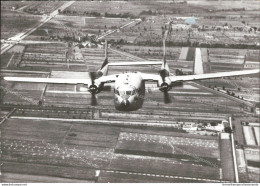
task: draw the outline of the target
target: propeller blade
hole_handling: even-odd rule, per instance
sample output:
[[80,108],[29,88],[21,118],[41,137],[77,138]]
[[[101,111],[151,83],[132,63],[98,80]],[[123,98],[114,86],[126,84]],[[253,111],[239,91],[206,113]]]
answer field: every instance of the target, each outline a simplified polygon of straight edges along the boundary
[[172,102],[171,99],[170,95],[169,95],[168,91],[165,91],[164,94],[164,103],[167,104]]
[[95,106],[98,105],[96,97],[97,96],[93,93],[91,93],[91,106]]
[[164,67],[166,63],[166,52],[165,43],[165,39],[163,39],[163,57]]
[[94,85],[94,81],[96,78],[96,73],[94,72],[89,72],[89,75],[92,82],[92,85]]

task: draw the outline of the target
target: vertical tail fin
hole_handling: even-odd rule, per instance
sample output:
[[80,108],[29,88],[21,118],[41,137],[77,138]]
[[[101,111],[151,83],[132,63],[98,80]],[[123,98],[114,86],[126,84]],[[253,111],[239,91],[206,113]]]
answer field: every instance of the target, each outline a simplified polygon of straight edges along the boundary
[[99,72],[103,73],[101,74],[103,75],[107,75],[108,71],[108,51],[107,40],[105,40],[105,59],[101,67],[98,71]]
[[202,57],[201,48],[196,48],[195,53],[194,67],[193,72],[194,70],[194,74],[201,74],[205,73],[203,71],[203,64]]

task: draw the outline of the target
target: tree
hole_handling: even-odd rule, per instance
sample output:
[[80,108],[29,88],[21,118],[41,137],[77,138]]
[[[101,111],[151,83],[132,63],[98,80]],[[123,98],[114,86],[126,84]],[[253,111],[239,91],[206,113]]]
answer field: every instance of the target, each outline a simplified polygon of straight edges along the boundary
[[231,127],[228,126],[224,128],[224,131],[227,133],[232,133],[232,131]]

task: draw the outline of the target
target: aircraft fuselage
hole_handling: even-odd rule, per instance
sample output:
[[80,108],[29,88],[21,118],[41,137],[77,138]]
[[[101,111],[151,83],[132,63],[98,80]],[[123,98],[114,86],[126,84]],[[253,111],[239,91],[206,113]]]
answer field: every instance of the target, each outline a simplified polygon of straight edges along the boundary
[[139,72],[128,72],[119,75],[115,82],[115,90],[114,88],[115,97],[114,101],[116,109],[122,111],[132,111],[137,110],[142,107],[144,101],[145,91],[145,84]]

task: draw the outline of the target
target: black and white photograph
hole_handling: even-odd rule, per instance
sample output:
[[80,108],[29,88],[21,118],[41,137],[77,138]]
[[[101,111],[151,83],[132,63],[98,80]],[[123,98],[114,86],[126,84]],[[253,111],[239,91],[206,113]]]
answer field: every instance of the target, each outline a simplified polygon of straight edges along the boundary
[[115,183],[170,183],[176,185],[228,185],[258,186],[260,182],[260,0],[100,0],[72,1],[44,0],[40,1],[20,0],[13,1],[1,0],[1,44],[0,67],[0,182],[2,186],[26,186],[44,184],[79,185]]

